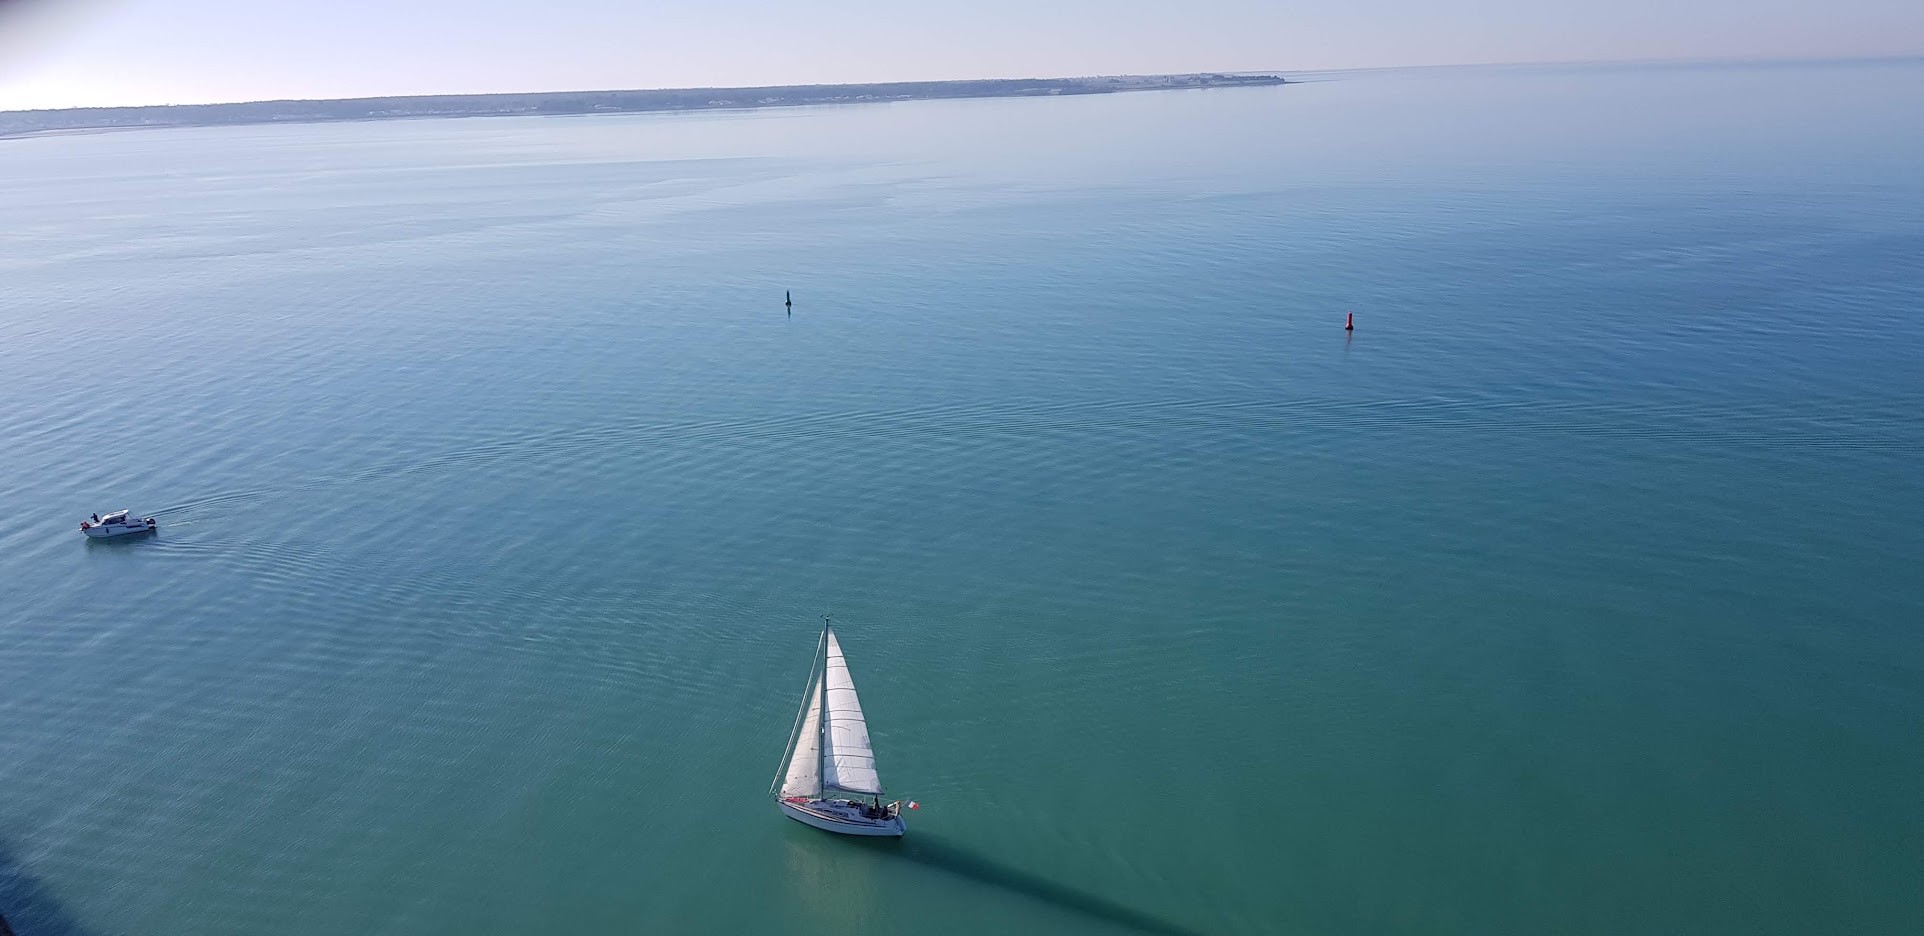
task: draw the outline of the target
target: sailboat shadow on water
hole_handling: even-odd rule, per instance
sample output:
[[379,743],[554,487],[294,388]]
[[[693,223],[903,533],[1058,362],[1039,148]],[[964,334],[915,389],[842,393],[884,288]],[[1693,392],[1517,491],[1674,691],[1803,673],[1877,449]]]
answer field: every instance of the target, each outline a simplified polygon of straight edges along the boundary
[[904,861],[1027,898],[1122,929],[1159,936],[1203,936],[1202,932],[1023,870],[1006,865],[970,850],[922,833],[898,839],[845,839],[848,846],[864,849],[887,860]]
[[6,843],[0,841],[0,936],[16,932],[20,936],[91,936],[33,871],[18,861]]

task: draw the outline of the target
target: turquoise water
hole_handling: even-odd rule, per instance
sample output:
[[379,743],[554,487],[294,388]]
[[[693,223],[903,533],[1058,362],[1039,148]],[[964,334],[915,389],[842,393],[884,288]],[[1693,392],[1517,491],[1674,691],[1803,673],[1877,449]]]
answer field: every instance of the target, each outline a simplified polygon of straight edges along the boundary
[[[1336,76],[1282,88],[582,119],[504,119],[174,130],[0,141],[0,907],[21,934],[646,933],[1778,933],[1915,931],[1924,919],[1924,583],[1924,119],[1924,63],[1787,67],[1423,71]],[[837,616],[890,789],[924,804],[897,845],[839,840],[782,818],[766,799],[824,613]],[[123,506],[160,517],[155,539],[90,544],[74,528],[88,512]]]

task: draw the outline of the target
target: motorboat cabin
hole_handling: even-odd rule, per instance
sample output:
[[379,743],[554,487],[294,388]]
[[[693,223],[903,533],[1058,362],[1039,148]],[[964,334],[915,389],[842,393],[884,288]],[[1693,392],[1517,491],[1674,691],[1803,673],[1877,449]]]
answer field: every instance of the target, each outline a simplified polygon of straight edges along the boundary
[[149,532],[157,529],[157,524],[154,518],[131,518],[128,510],[119,510],[102,515],[94,514],[89,521],[84,521],[79,525],[82,533],[91,538],[99,538]]

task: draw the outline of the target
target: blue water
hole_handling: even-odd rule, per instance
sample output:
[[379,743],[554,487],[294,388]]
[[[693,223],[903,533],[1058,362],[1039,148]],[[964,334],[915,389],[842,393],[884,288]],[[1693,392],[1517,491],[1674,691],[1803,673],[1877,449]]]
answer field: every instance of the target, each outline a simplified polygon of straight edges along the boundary
[[[0,141],[0,910],[21,934],[426,933],[1898,933],[1924,924],[1924,583],[1924,62],[1800,66],[1430,70],[1329,75],[1281,88],[658,115],[182,129]],[[824,613],[837,616],[891,791],[923,802],[900,844],[852,843],[783,820],[766,799]],[[125,506],[160,518],[157,538],[87,543],[74,528],[89,512]]]

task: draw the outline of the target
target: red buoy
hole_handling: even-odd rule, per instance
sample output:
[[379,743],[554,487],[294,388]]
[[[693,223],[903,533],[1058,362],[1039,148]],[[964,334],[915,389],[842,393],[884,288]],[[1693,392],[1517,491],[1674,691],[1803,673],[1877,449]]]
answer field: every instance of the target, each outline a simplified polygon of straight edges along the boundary
[[1353,312],[1349,312],[1348,315],[1345,328],[1346,331],[1353,331],[1354,327],[1353,322]]

